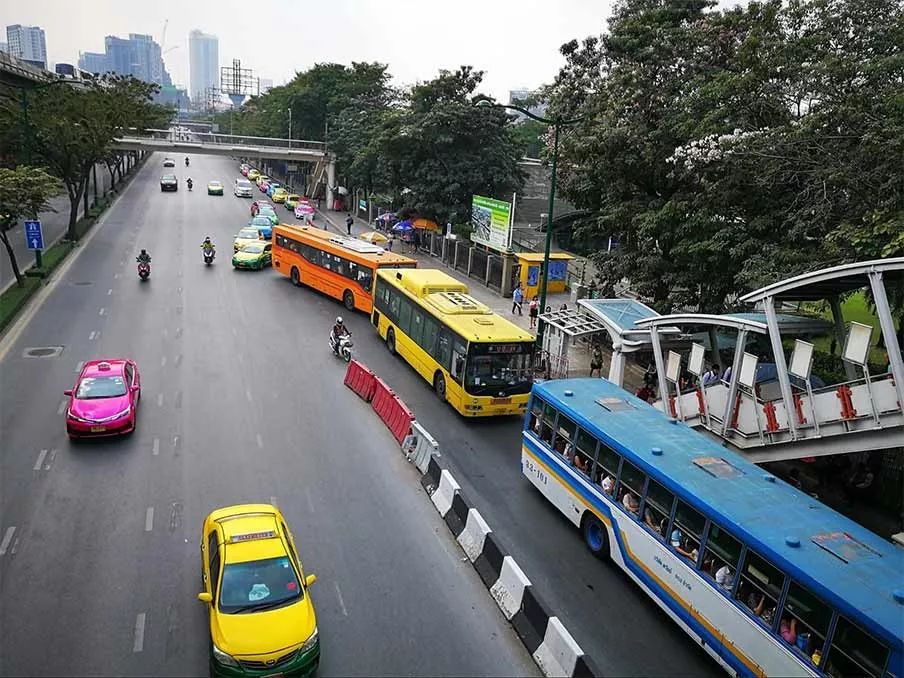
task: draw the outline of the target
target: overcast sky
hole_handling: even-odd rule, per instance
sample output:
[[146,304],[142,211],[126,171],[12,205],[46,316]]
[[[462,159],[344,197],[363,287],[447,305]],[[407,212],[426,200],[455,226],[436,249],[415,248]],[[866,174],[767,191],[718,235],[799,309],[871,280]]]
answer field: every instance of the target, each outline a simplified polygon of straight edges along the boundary
[[602,32],[612,0],[454,0],[446,2],[435,0],[250,0],[242,3],[231,0],[25,0],[0,3],[0,27],[16,23],[41,26],[45,31],[49,62],[77,63],[79,51],[103,52],[105,35],[150,34],[161,43],[164,21],[169,19],[164,48],[164,61],[176,84],[188,86],[188,32],[195,28],[218,36],[221,66],[238,58],[258,76],[282,84],[317,62],[377,61],[387,63],[397,85],[406,85],[433,77],[440,68],[453,69],[464,63],[486,71],[483,91],[506,101],[509,89],[532,88],[552,80],[562,62],[558,49],[564,41]]

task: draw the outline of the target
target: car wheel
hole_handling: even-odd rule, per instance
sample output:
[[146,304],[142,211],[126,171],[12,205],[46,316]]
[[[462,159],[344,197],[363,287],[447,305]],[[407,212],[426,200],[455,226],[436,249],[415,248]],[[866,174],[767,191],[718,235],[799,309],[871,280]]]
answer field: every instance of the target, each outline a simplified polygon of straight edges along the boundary
[[586,544],[591,553],[599,559],[604,560],[609,557],[608,534],[605,528],[598,518],[594,514],[587,513],[584,518],[581,525],[581,530]]
[[297,267],[293,267],[290,275],[292,283],[296,286],[300,286],[301,284],[300,278],[300,274]]
[[345,290],[343,297],[343,302],[348,311],[353,311],[355,308],[354,294],[349,290]]
[[396,355],[396,346],[394,330],[390,327],[387,332],[386,339],[386,345],[388,350],[392,355]]
[[434,378],[434,389],[436,394],[440,401],[446,402],[446,385],[444,377],[439,371]]

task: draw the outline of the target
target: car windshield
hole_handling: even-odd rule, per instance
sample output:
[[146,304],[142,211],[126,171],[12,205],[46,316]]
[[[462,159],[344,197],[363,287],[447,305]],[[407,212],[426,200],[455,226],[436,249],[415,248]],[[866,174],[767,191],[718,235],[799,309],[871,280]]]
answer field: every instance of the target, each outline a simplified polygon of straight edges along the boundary
[[303,595],[295,571],[287,556],[240,563],[228,564],[224,567],[220,592],[220,610],[225,613],[237,613],[252,612],[256,609],[273,607],[301,599]]
[[298,201],[299,197],[298,195],[294,194],[290,194],[287,196],[287,200]]
[[243,229],[238,233],[237,238],[242,239],[254,239],[258,238],[258,232],[253,229]]
[[176,179],[175,175],[169,174],[171,175],[165,175],[161,178],[165,181],[176,181]]
[[269,218],[265,217],[258,216],[253,219],[251,223],[255,226],[259,226],[269,227],[271,224]]
[[259,215],[275,214],[275,210],[269,205],[262,205],[258,211]]
[[506,396],[529,392],[531,387],[532,373],[532,344],[510,343],[508,344],[472,344],[471,352],[468,357],[465,378],[465,390],[472,395],[502,395]]
[[217,181],[210,181],[209,184],[209,186],[214,187],[220,187],[222,186],[221,182]]
[[86,377],[82,379],[76,392],[76,398],[81,399],[97,399],[115,397],[119,397],[126,394],[126,386],[122,376],[108,376],[104,377]]
[[253,244],[249,244],[244,247],[242,251],[247,253],[258,254],[264,251],[264,245]]
[[250,188],[251,186],[250,182],[246,181],[240,181],[236,184],[241,188]]

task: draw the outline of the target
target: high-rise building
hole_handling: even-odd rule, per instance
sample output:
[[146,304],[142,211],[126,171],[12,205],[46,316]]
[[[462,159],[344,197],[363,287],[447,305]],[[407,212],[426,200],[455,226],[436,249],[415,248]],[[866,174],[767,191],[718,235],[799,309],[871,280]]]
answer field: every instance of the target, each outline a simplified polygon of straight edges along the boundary
[[268,78],[259,78],[259,93],[262,95],[267,93],[273,86],[273,80]]
[[8,43],[4,42],[0,42],[0,52],[5,53],[9,53],[9,47]]
[[78,65],[81,70],[94,74],[101,74],[105,73],[109,70],[106,53],[81,52],[79,58]]
[[129,38],[132,48],[134,63],[132,75],[137,78],[144,81],[159,84],[163,84],[163,64],[161,52],[161,48],[150,35],[136,34],[129,34]]
[[[105,55],[90,53],[83,53],[83,57],[87,57],[83,66],[80,59],[80,67],[91,72],[111,71],[123,75],[129,75],[146,82],[165,84],[169,81],[169,76],[164,67],[160,45],[149,35],[137,34],[129,34],[129,39],[124,39],[114,36],[105,36]],[[99,57],[103,57],[103,71],[91,69],[88,64],[89,58],[96,67],[102,65]]]
[[133,62],[132,49],[130,41],[126,39],[119,38],[115,36],[106,36],[105,40],[106,64],[109,71],[122,75],[131,75],[133,71]]
[[190,93],[192,100],[196,103],[204,101],[207,89],[220,86],[219,73],[218,37],[206,34],[196,29],[191,31],[189,35],[190,65]]
[[25,26],[17,24],[6,27],[8,50],[11,55],[46,69],[47,62],[45,36],[43,29],[36,26]]

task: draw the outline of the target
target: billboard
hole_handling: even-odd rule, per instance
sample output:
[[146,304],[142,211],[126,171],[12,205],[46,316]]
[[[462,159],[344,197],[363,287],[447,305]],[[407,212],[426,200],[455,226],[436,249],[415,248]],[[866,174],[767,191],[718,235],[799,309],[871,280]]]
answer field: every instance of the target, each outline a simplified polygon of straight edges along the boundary
[[471,224],[471,240],[496,250],[506,251],[509,246],[511,215],[512,203],[475,195],[472,199]]

